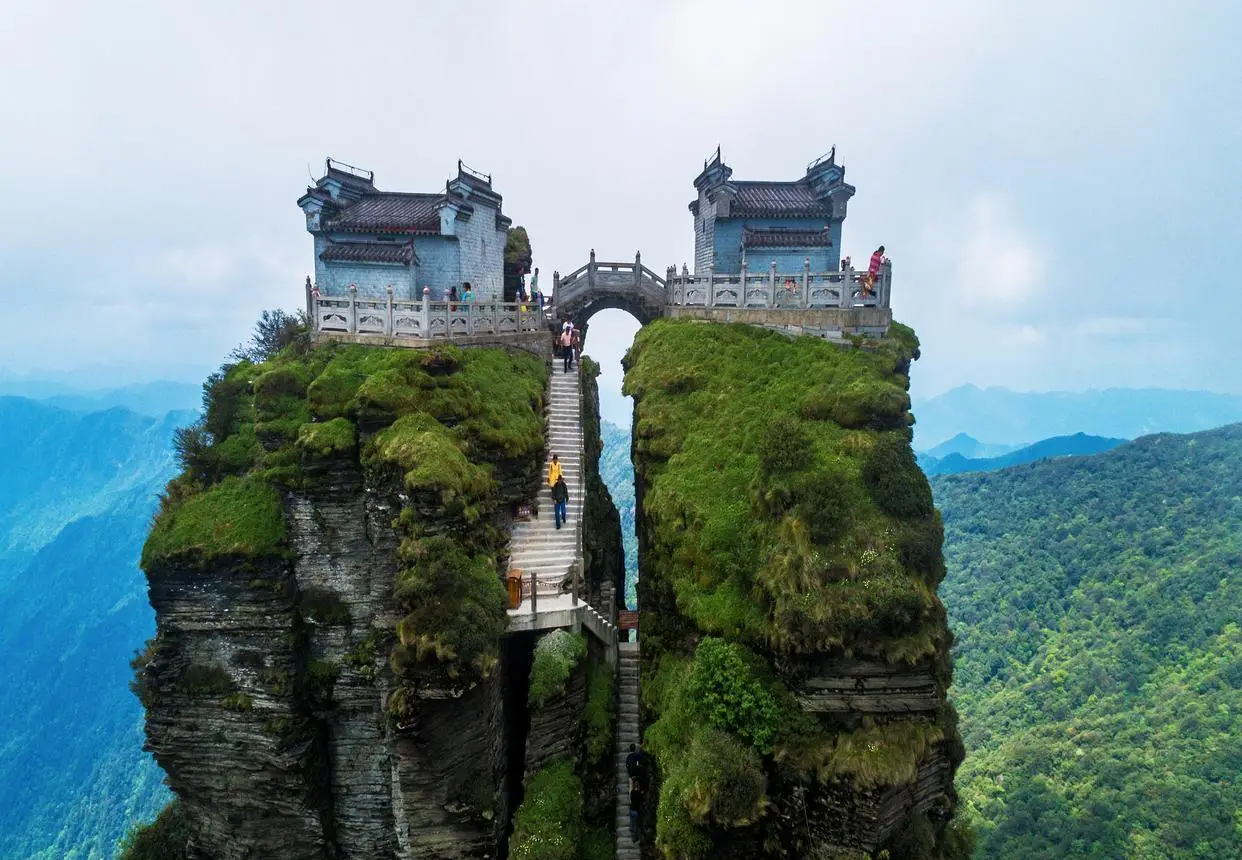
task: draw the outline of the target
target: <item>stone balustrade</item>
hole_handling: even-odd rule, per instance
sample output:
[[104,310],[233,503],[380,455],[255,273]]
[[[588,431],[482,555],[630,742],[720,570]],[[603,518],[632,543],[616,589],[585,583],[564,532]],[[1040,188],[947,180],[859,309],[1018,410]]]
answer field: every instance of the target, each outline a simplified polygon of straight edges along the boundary
[[826,272],[812,272],[808,260],[801,273],[778,273],[774,261],[767,271],[750,272],[744,262],[740,273],[691,275],[684,268],[679,276],[675,267],[669,267],[666,280],[666,303],[671,306],[712,308],[719,307],[765,309],[865,308],[890,308],[892,270],[891,262],[885,262],[878,275],[871,296],[862,295],[867,274],[849,267],[842,271]]
[[428,288],[420,301],[396,299],[390,286],[386,298],[359,298],[353,286],[347,296],[316,296],[308,292],[307,307],[316,332],[418,339],[450,339],[475,335],[540,332],[547,329],[545,316],[536,305],[529,303],[431,301]]

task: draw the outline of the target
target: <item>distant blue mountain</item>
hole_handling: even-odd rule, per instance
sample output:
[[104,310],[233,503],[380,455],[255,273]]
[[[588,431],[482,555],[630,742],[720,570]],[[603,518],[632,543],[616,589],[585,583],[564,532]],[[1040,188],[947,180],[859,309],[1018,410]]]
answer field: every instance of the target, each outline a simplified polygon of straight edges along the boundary
[[198,411],[201,405],[202,385],[160,380],[104,389],[90,390],[77,389],[60,382],[21,379],[23,380],[0,380],[0,396],[15,396],[40,401],[48,405],[72,411],[93,412],[120,407],[144,416],[161,417],[172,411]]
[[996,445],[1026,445],[1032,441],[1080,432],[1106,437],[1130,439],[1157,432],[1194,432],[1242,421],[1242,396],[1199,391],[1156,389],[1113,389],[1076,392],[1017,392],[1002,388],[982,389],[968,385],[951,390],[919,404],[915,409],[915,449],[926,451],[962,433]]
[[952,454],[973,459],[1000,456],[1022,446],[1016,445],[1004,445],[984,443],[963,432],[922,453],[936,459],[941,459]]
[[920,454],[919,463],[928,476],[974,472],[993,471],[1045,459],[1068,456],[1090,455],[1109,450],[1127,442],[1123,439],[1092,436],[1082,433],[1067,436],[1053,437],[996,457],[968,458],[955,451],[939,459]]
[[170,446],[173,429],[195,417],[185,411],[155,419],[118,408],[95,413],[72,412],[23,398],[0,398],[0,655],[0,798],[0,859],[111,858],[120,837],[137,821],[151,819],[168,799],[159,768],[142,749],[142,707],[128,689],[130,656],[154,633],[154,620],[137,560],[159,492],[177,468]]

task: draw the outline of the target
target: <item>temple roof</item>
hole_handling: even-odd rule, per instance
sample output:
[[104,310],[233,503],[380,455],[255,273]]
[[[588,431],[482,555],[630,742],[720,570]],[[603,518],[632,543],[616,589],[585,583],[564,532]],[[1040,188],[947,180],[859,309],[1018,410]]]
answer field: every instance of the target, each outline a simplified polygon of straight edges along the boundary
[[325,229],[351,231],[382,231],[439,234],[440,230],[439,208],[446,200],[446,194],[405,193],[395,192],[376,192],[363,195],[358,201],[348,205],[338,213],[332,215],[325,224]]
[[321,260],[329,261],[367,262],[376,263],[394,263],[409,266],[415,258],[412,241],[403,243],[355,242],[332,243],[319,255]]
[[759,216],[782,217],[829,217],[832,213],[831,202],[816,195],[809,184],[799,181],[792,182],[762,181],[730,181],[726,184],[732,193],[729,217],[752,217]]
[[746,227],[743,232],[743,247],[749,248],[764,247],[827,247],[832,245],[828,229],[816,230],[806,230],[771,228],[756,228]]

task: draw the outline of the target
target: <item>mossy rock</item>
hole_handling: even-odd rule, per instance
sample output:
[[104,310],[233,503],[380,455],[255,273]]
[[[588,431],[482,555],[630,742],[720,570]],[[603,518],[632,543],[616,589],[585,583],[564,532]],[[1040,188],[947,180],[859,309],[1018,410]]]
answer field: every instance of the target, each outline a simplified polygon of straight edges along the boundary
[[535,646],[528,693],[528,702],[531,708],[540,708],[554,697],[563,694],[574,670],[586,656],[586,642],[582,634],[563,630],[555,630],[541,637]]
[[278,492],[265,481],[252,477],[229,477],[216,485],[159,514],[143,548],[142,567],[148,571],[152,565],[176,557],[192,557],[204,561],[224,556],[272,557],[284,555],[287,550],[284,514]]
[[584,834],[582,784],[569,761],[558,760],[533,773],[526,782],[524,799],[514,815],[513,832],[509,842],[509,856],[515,860],[578,860]]
[[351,456],[357,449],[357,435],[353,423],[343,416],[319,423],[306,423],[301,425],[298,431],[296,445],[308,458],[320,460],[338,457]]

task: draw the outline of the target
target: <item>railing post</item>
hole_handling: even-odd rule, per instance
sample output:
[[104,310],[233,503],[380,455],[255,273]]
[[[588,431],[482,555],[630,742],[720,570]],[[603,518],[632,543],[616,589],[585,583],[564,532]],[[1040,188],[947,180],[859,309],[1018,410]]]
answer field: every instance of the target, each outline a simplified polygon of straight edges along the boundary
[[424,338],[431,338],[430,317],[430,287],[425,284],[422,294],[421,323],[420,321],[421,335]]
[[538,599],[537,595],[538,581],[538,577],[537,572],[529,571],[523,575],[529,575],[531,580],[531,608],[532,614],[537,616],[537,605]]
[[768,301],[768,307],[776,308],[777,261],[771,261],[770,266],[770,277]]
[[854,270],[852,266],[847,264],[842,267],[842,277],[841,286],[839,294],[839,307],[844,308],[852,307],[853,278]]
[[390,337],[393,335],[394,305],[394,293],[392,284],[388,284],[386,288],[387,296],[386,331],[386,335]]
[[810,264],[809,257],[804,258],[804,268],[802,282],[802,308],[809,308]]
[[737,305],[740,309],[746,307],[746,289],[748,270],[748,262],[744,257],[741,263],[741,269],[738,299]]
[[349,330],[351,334],[356,334],[357,328],[357,288],[356,284],[351,284],[349,288],[350,290],[350,315]]
[[886,260],[883,265],[882,272],[882,276],[878,298],[877,307],[881,307],[886,308],[890,307],[891,297],[891,290],[892,268],[891,261]]
[[665,295],[666,304],[671,305],[675,304],[675,298],[676,294],[674,282],[677,276],[677,271],[675,266],[668,266],[666,273]]
[[588,270],[588,287],[593,290],[596,285],[596,270],[597,272],[596,255],[595,250],[591,249],[589,257]]
[[312,322],[313,329],[318,329],[313,296],[313,289],[310,276],[308,274],[305,284],[306,311],[308,317]]
[[706,306],[710,308],[714,306],[714,270],[712,266],[707,266],[707,283]]
[[641,252],[637,250],[635,256],[634,279],[634,283],[636,294],[641,295],[642,266],[641,259]]

